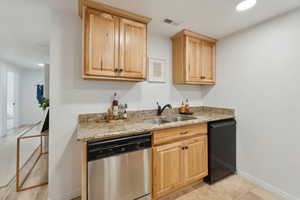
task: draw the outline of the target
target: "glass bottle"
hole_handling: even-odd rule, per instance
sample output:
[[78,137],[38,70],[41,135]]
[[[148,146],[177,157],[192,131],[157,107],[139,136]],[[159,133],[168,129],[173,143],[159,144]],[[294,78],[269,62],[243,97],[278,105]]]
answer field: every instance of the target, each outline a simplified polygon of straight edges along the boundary
[[117,99],[117,93],[114,93],[114,97],[112,103],[112,109],[114,118],[117,118],[118,116],[118,105],[119,103]]

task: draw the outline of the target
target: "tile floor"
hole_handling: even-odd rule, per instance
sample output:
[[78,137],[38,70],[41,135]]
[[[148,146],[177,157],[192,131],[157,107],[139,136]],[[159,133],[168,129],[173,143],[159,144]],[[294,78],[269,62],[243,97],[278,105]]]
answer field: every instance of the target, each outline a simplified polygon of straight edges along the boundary
[[257,186],[253,184],[241,177],[236,175],[234,175],[212,185],[208,185],[203,182],[188,188],[186,188],[181,191],[164,198],[159,199],[162,200],[283,200],[283,199]]
[[[174,193],[167,197],[159,199],[162,200],[283,200],[283,199],[255,185],[240,177],[240,176],[235,175],[227,178],[217,183],[212,185],[208,185],[204,183],[200,183],[196,185],[186,188],[178,192]],[[37,188],[33,190],[22,192],[14,199],[8,199],[11,200],[47,200],[47,196],[48,192],[47,190],[47,186],[43,187]],[[80,198],[77,198],[73,200],[80,200]]]

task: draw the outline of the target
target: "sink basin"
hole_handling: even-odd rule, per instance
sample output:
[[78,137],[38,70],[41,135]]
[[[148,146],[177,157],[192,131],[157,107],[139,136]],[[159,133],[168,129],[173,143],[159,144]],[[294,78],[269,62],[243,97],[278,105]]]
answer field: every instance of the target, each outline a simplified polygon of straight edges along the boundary
[[187,117],[177,116],[179,117],[171,117],[159,118],[144,120],[145,123],[158,124],[158,125],[168,123],[174,122],[185,121],[189,120],[198,119],[194,117],[189,117],[185,116]]
[[164,119],[171,122],[184,121],[190,120],[197,119],[196,117],[189,117],[185,116],[187,117],[177,116],[179,117],[173,117]]
[[144,120],[145,123],[158,124],[158,125],[166,123],[170,123],[170,121],[168,121],[162,118],[155,118],[157,119],[152,119]]

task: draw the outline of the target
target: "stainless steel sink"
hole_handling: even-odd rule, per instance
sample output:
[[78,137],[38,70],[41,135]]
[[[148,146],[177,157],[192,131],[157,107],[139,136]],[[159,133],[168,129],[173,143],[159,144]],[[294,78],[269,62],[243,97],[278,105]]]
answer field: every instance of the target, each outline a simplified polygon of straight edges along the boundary
[[190,120],[197,119],[196,117],[184,116],[185,117],[181,116],[176,117],[166,118],[165,120],[172,122],[182,121],[186,121]]
[[163,118],[156,118],[154,119],[149,119],[143,121],[146,123],[157,124],[160,125],[158,124],[170,123],[170,121],[168,121]]
[[158,124],[158,125],[168,123],[174,122],[185,121],[190,120],[197,119],[196,117],[184,116],[186,117],[179,116],[177,117],[165,117],[150,119],[144,120],[145,123]]

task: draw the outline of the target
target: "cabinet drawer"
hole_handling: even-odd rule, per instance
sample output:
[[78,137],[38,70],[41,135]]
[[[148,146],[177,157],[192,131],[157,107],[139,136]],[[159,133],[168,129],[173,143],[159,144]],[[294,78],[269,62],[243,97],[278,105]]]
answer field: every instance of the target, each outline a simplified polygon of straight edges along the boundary
[[175,128],[171,128],[162,130],[156,131],[153,132],[153,144],[156,145],[163,144],[179,140],[184,139],[190,137],[207,134],[207,123],[201,123],[203,124],[199,124],[184,126]]

